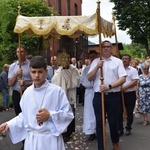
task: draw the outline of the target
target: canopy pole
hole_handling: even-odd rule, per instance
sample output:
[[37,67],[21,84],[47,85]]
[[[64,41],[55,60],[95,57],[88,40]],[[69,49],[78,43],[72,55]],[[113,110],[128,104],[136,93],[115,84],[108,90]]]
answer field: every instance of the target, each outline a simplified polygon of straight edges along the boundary
[[[118,44],[117,35],[115,21],[114,13],[112,10],[112,19],[114,26],[115,36],[116,48],[118,55],[118,57],[120,57]],[[126,120],[126,111],[124,99],[124,93],[122,90],[121,93],[122,102],[123,110],[123,119]]]
[[112,10],[112,19],[114,27],[115,36],[116,48],[117,53],[118,57],[120,57],[118,44],[117,35],[115,21],[114,12]]
[[[19,68],[20,70],[22,65],[22,61],[21,48],[21,34],[18,34],[18,41],[19,55]],[[22,96],[22,86],[20,86],[20,96]],[[22,80],[22,75],[19,75],[19,79]]]
[[54,66],[55,68],[54,63],[54,44],[55,40],[54,42],[54,37],[53,35],[52,42],[52,64],[53,74],[54,76],[54,68],[55,70]]
[[[102,110],[102,120],[103,134],[103,146],[104,150],[106,150],[106,125],[105,116],[105,112],[104,97],[104,92],[101,92],[101,96]],[[99,46],[100,56],[100,60],[102,60],[102,49],[101,42],[102,44],[101,35],[102,28],[101,26],[101,22],[100,7],[100,0],[98,0],[97,5],[97,11],[98,25],[99,40]],[[100,76],[101,84],[102,86],[104,82],[102,81],[104,81],[103,74],[103,69],[101,66],[100,71]]]
[[[18,37],[18,41],[19,55],[19,69],[21,69],[22,63],[21,49],[21,35],[19,32]],[[21,13],[21,9],[20,2],[18,2],[18,15],[22,14]],[[22,90],[22,86],[20,86],[20,97],[22,97],[22,92],[23,94]],[[19,79],[22,80],[22,75],[19,75]]]

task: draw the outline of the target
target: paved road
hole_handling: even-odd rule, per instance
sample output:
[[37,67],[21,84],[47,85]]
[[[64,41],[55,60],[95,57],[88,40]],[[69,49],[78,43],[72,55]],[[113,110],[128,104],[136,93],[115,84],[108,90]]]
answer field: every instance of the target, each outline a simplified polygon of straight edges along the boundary
[[[125,136],[125,135],[120,138],[120,142],[121,150],[150,150],[150,125],[146,126],[143,126],[142,123],[142,118],[135,118],[134,120],[132,134],[129,136]],[[96,140],[92,142],[88,142],[87,139],[88,137],[83,134],[82,131],[83,110],[83,106],[82,105],[78,105],[77,107],[76,114],[76,131],[73,135],[71,140],[65,144],[66,148],[66,150],[97,150],[97,144]],[[0,136],[0,150],[20,150],[22,146],[22,143],[15,144],[12,144],[8,136],[4,137],[4,138]],[[15,116],[14,111],[10,111],[8,112],[0,112],[0,123],[1,123],[10,119]],[[108,124],[107,123],[106,132],[106,137],[107,135],[106,144],[107,150],[112,150],[112,145],[110,140]]]

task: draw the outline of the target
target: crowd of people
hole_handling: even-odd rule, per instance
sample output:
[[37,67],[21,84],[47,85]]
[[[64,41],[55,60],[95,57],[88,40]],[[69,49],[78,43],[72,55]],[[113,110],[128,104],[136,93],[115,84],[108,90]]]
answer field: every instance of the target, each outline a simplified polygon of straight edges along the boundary
[[[75,132],[75,117],[77,104],[83,104],[83,133],[88,136],[87,140],[90,141],[97,139],[98,146],[98,150],[104,150],[105,145],[104,138],[104,125],[106,125],[106,117],[109,124],[111,141],[114,150],[120,150],[119,141],[119,137],[125,134],[127,136],[132,135],[132,126],[134,119],[134,112],[136,106],[136,111],[143,116],[143,124],[144,126],[148,125],[148,113],[150,113],[150,62],[149,58],[141,63],[138,59],[132,59],[129,54],[125,54],[122,56],[122,60],[112,55],[112,46],[110,41],[103,41],[101,45],[102,47],[102,56],[101,60],[95,50],[90,50],[88,56],[85,60],[76,60],[75,56],[72,58],[67,54],[63,53],[57,56],[52,56],[50,60],[50,65],[47,65],[45,58],[38,56],[27,55],[27,50],[25,46],[21,46],[21,49],[17,48],[16,53],[18,60],[9,65],[5,64],[2,72],[0,76],[0,90],[2,94],[3,110],[9,111],[10,87],[12,91],[12,99],[16,117],[9,121],[0,125],[0,133],[4,135],[8,132],[13,143],[21,141],[24,143],[22,149],[29,150],[33,150],[42,149],[46,150],[50,149],[61,150],[65,149],[64,143],[69,141],[73,132]],[[51,140],[51,149],[48,144]],[[19,64],[19,60],[21,60],[22,64]],[[65,60],[61,58],[65,56]]]

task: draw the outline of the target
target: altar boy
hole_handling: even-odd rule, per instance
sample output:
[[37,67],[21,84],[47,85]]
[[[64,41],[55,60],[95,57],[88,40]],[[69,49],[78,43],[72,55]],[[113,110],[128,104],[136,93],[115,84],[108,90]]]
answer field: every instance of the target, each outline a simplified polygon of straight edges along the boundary
[[20,104],[22,111],[18,116],[7,122],[0,125],[0,132],[5,135],[7,131],[13,143],[17,143],[25,139],[24,150],[65,150],[64,142],[63,141],[62,134],[65,130],[74,117],[69,103],[65,93],[63,89],[56,85],[50,84],[45,78],[47,71],[47,66],[44,58],[40,56],[36,56],[31,59],[30,66],[30,72],[33,82],[33,84],[29,87],[27,89],[24,93],[21,99]]

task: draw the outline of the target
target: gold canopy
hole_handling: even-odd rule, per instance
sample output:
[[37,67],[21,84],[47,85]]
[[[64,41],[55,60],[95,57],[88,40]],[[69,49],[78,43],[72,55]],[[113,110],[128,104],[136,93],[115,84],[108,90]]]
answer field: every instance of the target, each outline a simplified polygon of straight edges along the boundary
[[[98,24],[97,13],[96,13],[90,16],[57,16],[37,17],[30,17],[19,15],[18,16],[16,22],[15,29],[14,27],[14,32],[17,33],[22,34],[20,33],[26,32],[29,36],[33,34],[35,34],[38,36],[44,36],[44,38],[46,38],[50,35],[54,37],[59,37],[63,35],[70,36],[68,37],[75,38],[83,34],[88,36],[89,35],[95,35],[99,34],[98,31]],[[110,37],[114,35],[114,27],[112,22],[108,22],[108,21],[102,18],[101,19],[101,32],[103,33],[104,37]]]

